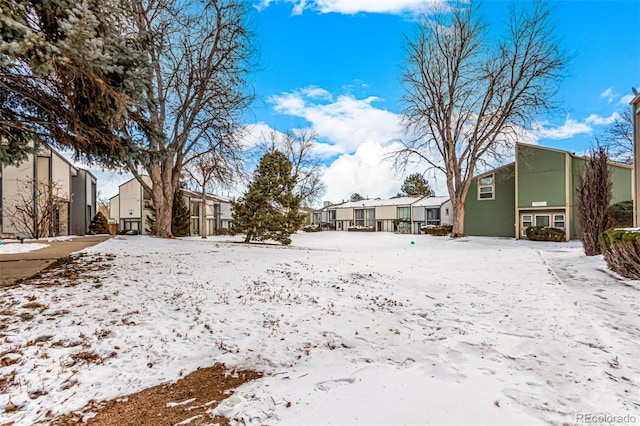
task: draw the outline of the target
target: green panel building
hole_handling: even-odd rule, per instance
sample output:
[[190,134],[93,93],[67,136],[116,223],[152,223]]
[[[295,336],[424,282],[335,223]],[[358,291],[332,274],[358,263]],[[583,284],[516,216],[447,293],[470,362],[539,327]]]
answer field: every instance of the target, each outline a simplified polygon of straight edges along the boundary
[[465,234],[475,236],[515,237],[515,163],[511,163],[487,173],[474,177],[465,201]]
[[[565,229],[567,240],[578,238],[580,231],[577,226],[577,198],[576,187],[588,161],[588,157],[581,157],[565,151],[533,145],[516,144],[515,153],[515,162],[474,178],[466,199],[465,232],[469,235],[497,236],[526,238],[526,228],[530,226],[541,226]],[[632,166],[625,164],[611,162],[609,166],[612,180],[612,204],[632,199]]]

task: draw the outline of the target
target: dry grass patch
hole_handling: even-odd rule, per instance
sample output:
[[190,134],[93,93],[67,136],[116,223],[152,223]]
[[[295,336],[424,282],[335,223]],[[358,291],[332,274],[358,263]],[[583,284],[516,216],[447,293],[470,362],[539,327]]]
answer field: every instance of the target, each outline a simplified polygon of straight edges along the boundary
[[230,396],[232,390],[247,382],[262,377],[261,373],[250,371],[238,371],[231,374],[223,364],[211,367],[199,369],[174,383],[165,384],[149,388],[128,396],[101,402],[92,401],[81,411],[54,418],[50,417],[44,422],[53,426],[64,426],[84,424],[89,425],[112,426],[171,426],[190,419],[189,426],[197,426],[214,424],[229,425],[228,418],[213,416],[208,412],[214,408],[223,400]]

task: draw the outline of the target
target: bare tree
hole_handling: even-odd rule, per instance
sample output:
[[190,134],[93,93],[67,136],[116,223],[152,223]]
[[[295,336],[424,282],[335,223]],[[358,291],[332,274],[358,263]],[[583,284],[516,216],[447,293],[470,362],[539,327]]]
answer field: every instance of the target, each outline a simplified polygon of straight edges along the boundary
[[[156,212],[156,236],[171,237],[171,213],[173,200],[181,173],[186,165],[207,153],[217,156],[220,164],[228,163],[228,156],[242,151],[237,138],[222,138],[221,135],[232,135],[240,125],[242,113],[251,103],[254,95],[247,91],[246,75],[250,69],[254,51],[246,22],[247,9],[244,0],[183,1],[179,0],[132,0],[135,5],[135,16],[140,38],[146,42],[151,65],[148,77],[148,98],[152,100],[146,107],[152,130],[139,135],[139,149],[146,152],[145,156],[129,162],[128,167],[144,188],[151,192]],[[151,187],[140,176],[139,167],[147,171],[152,181]]]
[[60,219],[64,220],[69,213],[68,205],[70,201],[69,195],[62,191],[61,187],[56,181],[35,181],[31,179],[23,180],[17,180],[17,184],[22,190],[18,192],[14,198],[8,200],[6,214],[13,228],[18,232],[28,237],[37,239],[58,234],[58,223]]
[[[214,148],[196,155],[188,163],[184,170],[191,183],[195,184],[201,195],[200,224],[199,227],[202,239],[207,239],[206,215],[207,203],[208,198],[207,193],[211,191],[214,186],[221,187],[227,187],[240,178],[244,178],[243,162],[239,155],[241,153],[237,151],[226,152],[223,155]],[[221,144],[223,148],[229,148],[230,144]]]
[[552,107],[551,100],[566,60],[553,36],[549,9],[543,2],[536,2],[531,10],[519,11],[514,4],[511,12],[506,35],[494,44],[490,43],[485,24],[477,17],[478,10],[475,2],[457,8],[437,11],[429,16],[425,15],[414,40],[409,40],[407,48],[407,69],[403,78],[406,89],[404,97],[404,122],[407,133],[403,148],[394,154],[396,167],[403,169],[412,161],[425,162],[429,168],[441,171],[446,177],[447,188],[454,210],[452,238],[464,235],[465,200],[476,167],[491,161],[499,161],[506,151],[511,148],[519,128],[528,126],[535,115]]
[[324,195],[326,188],[322,181],[322,177],[324,169],[323,165],[319,158],[315,155],[314,151],[317,135],[312,129],[306,128],[287,131],[283,134],[274,130],[267,136],[268,140],[261,148],[264,153],[268,153],[279,151],[286,155],[292,165],[292,175],[297,176],[296,186],[294,192],[301,200],[301,205],[309,206],[318,201]]
[[619,115],[615,119],[607,128],[605,132],[604,145],[608,150],[610,158],[613,160],[629,164],[633,164],[633,121],[631,111],[625,111]]
[[608,154],[606,148],[598,147],[592,150],[591,156],[584,173],[579,179],[576,189],[578,200],[578,222],[583,244],[585,255],[594,256],[602,253],[599,241],[599,235],[607,229],[608,219],[608,209],[612,195],[612,183],[608,163]]

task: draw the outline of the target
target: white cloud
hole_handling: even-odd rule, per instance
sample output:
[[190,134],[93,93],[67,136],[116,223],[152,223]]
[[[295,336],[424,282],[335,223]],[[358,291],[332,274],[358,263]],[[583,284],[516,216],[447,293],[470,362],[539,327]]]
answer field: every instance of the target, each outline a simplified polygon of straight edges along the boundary
[[[325,90],[314,88],[306,89],[270,98],[275,110],[281,113],[306,119],[318,134],[320,140],[327,140],[332,147],[324,147],[325,151],[332,154],[339,153],[352,153],[363,143],[369,141],[383,145],[398,137],[401,128],[398,115],[385,110],[375,108],[372,104],[380,99],[376,97],[369,97],[365,99],[357,99],[351,95],[344,95],[333,99]],[[318,102],[322,100],[329,101],[324,103]]]
[[545,139],[567,139],[579,134],[588,134],[592,132],[591,126],[585,123],[582,123],[568,117],[567,117],[564,123],[558,127],[545,127],[549,125],[549,122],[537,122],[532,124],[532,131],[538,138]]
[[595,125],[599,126],[600,125],[608,125],[612,123],[616,120],[620,118],[620,115],[616,112],[614,112],[611,116],[607,117],[601,117],[595,114],[590,115],[585,121],[586,123]]
[[[304,10],[313,10],[323,13],[357,14],[361,12],[398,14],[409,13],[414,13],[424,9],[427,4],[444,4],[445,0],[309,0],[278,0],[284,3],[291,3],[293,6],[292,15],[298,15],[302,14]],[[259,10],[265,8],[272,4],[277,2],[277,0],[262,0],[257,7]]]
[[611,103],[617,95],[616,96],[613,92],[613,89],[610,87],[606,89],[600,96],[606,99],[607,99],[608,102]]

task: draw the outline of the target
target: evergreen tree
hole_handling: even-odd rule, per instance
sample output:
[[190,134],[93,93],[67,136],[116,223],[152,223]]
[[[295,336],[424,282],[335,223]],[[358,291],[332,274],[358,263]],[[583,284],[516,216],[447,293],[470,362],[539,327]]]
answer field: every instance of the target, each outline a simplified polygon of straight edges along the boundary
[[150,205],[151,214],[147,216],[146,215],[145,222],[146,225],[145,230],[146,232],[151,235],[155,235],[156,231],[156,212],[154,207]]
[[35,149],[34,142],[43,142],[73,148],[77,154],[92,160],[101,160],[108,164],[133,156],[125,122],[130,119],[132,126],[145,128],[148,122],[137,110],[136,105],[143,104],[147,83],[148,56],[142,48],[140,37],[131,31],[132,18],[124,2],[105,0],[59,0],[53,1],[19,0],[0,0],[0,96],[0,162],[15,163],[25,159],[27,154]]
[[92,234],[109,234],[108,219],[104,216],[102,212],[98,212],[94,217],[89,227],[89,232]]
[[173,236],[178,237],[190,236],[190,212],[188,207],[185,203],[181,185],[174,196],[172,212],[172,226],[171,228]]
[[364,199],[364,197],[358,193],[355,193],[351,195],[350,200],[351,202],[360,201]]
[[292,173],[292,167],[291,163],[284,154],[277,150],[266,154],[261,159],[252,181],[243,197],[233,204],[233,219],[230,229],[230,235],[245,234],[245,244],[253,240],[257,241],[274,240],[286,245],[291,243],[290,235],[298,231],[303,219],[299,216],[300,197],[293,194],[298,177]]
[[435,194],[433,190],[427,181],[422,174],[418,173],[414,173],[405,178],[404,182],[401,188],[401,195],[406,196],[424,196],[433,197]]

